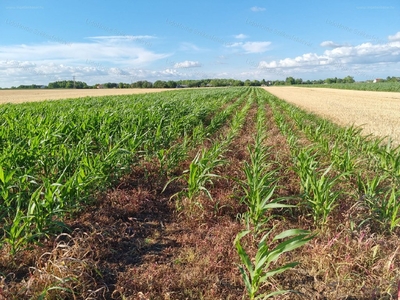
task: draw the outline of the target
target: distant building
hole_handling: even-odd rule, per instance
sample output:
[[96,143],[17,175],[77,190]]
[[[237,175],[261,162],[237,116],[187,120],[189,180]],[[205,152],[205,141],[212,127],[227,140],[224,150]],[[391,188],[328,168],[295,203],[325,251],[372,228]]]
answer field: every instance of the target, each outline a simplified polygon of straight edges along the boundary
[[374,83],[380,82],[382,79],[376,78],[378,79],[374,79],[373,82]]

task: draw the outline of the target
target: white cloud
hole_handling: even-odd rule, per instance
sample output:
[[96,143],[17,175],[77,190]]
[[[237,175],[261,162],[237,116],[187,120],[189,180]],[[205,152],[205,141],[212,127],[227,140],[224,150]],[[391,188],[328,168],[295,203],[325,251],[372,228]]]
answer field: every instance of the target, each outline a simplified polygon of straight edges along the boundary
[[394,35],[392,36],[388,36],[388,40],[391,41],[400,41],[400,31],[398,32]]
[[201,67],[201,64],[197,61],[183,61],[185,62],[180,62],[175,64],[174,67],[175,68],[188,68]]
[[120,43],[133,42],[138,45],[151,47],[152,46],[151,39],[155,39],[157,37],[146,35],[141,35],[137,36],[129,35],[126,35],[122,36],[99,36],[87,37],[87,39],[94,41],[105,43]]
[[179,50],[184,51],[201,52],[205,51],[205,49],[203,49],[192,43],[186,42],[182,42],[181,44],[180,42],[180,46]]
[[108,39],[101,37],[96,37],[96,41],[91,42],[66,44],[56,43],[52,43],[28,45],[20,45],[0,46],[0,60],[3,59],[7,61],[27,61],[38,64],[45,63],[54,63],[59,64],[63,63],[76,64],[82,64],[87,60],[103,64],[110,62],[117,65],[120,64],[126,66],[138,66],[150,63],[169,56],[169,54],[156,53],[146,49],[142,46],[137,44],[136,41],[128,39],[120,39],[121,43],[114,43],[109,41],[113,39]]
[[244,34],[240,34],[233,36],[237,39],[244,39],[248,38],[248,36]]
[[[339,46],[331,50],[325,50],[323,54],[319,55],[315,53],[309,53],[303,54],[294,58],[287,58],[268,62],[263,60],[259,64],[259,68],[291,68],[316,66],[339,65],[345,65],[349,67],[353,64],[378,63],[387,62],[400,62],[400,40],[399,42],[395,42],[383,44],[364,43],[356,46]],[[326,45],[330,44],[330,41],[321,43]]]
[[343,45],[335,43],[332,41],[325,41],[321,43],[320,46],[322,47],[331,48],[335,48],[343,46]]
[[[396,66],[400,66],[400,41],[394,41],[392,42],[379,44],[365,43],[353,46],[339,46],[332,49],[326,50],[321,54],[315,53],[307,53],[294,57],[290,57],[278,60],[264,61],[250,64],[260,70],[295,73],[297,74],[304,73],[312,73],[319,74],[324,73],[329,75],[336,74],[333,76],[346,76],[350,74],[362,80],[373,78],[377,76],[384,76],[390,70],[395,70]],[[327,41],[320,44],[327,46],[332,45],[331,41]]]
[[253,6],[252,8],[251,6],[251,11],[256,12],[264,11],[267,10],[263,7],[261,7]]
[[231,47],[242,48],[247,53],[261,53],[266,52],[271,44],[271,42],[237,42],[232,44],[228,46]]
[[159,53],[146,49],[146,44],[139,41],[139,37],[145,41],[154,38],[149,36],[99,36],[88,38],[89,42],[69,43],[48,43],[25,45],[16,45],[0,46],[0,81],[7,86],[24,84],[37,83],[45,84],[52,81],[69,79],[75,76],[83,81],[99,80],[102,78],[108,81],[119,78],[119,81],[129,82],[129,76],[136,76],[133,68],[142,68],[152,63],[170,56],[170,53]]

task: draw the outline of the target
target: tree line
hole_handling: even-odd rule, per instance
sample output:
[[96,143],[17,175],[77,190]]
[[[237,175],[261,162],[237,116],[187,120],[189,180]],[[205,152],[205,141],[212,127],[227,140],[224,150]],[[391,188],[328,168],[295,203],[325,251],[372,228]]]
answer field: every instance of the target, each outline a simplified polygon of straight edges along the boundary
[[[317,84],[348,83],[355,83],[354,77],[350,76],[347,76],[343,78],[336,78],[338,77],[315,80],[304,80],[300,78],[288,77],[284,80],[251,80],[221,79],[182,80],[170,80],[166,81],[162,80],[158,80],[154,82],[143,80],[130,83],[122,83],[124,82],[115,83],[109,82],[100,84],[88,85],[87,83],[80,81],[67,80],[51,82],[47,86],[34,84],[30,85],[21,85],[17,87],[12,87],[12,89],[37,89],[41,88],[56,89],[77,89],[112,88],[178,88],[182,87],[186,88],[201,87],[213,87],[236,86],[260,86],[283,85],[300,85],[304,84],[308,85]],[[400,77],[389,76],[385,79],[380,79],[379,82],[400,82]]]

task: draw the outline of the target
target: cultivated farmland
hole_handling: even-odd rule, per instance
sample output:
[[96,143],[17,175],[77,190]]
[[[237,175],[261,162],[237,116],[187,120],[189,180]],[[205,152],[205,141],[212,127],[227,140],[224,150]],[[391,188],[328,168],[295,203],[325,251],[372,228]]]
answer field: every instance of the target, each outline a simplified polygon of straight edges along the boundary
[[364,134],[372,134],[376,136],[390,136],[395,140],[397,144],[400,144],[400,93],[396,92],[377,92],[319,88],[283,87],[268,87],[267,91],[300,107],[309,111],[325,117],[339,124],[346,126],[354,125],[358,126],[362,126]]
[[150,89],[45,89],[23,90],[0,90],[0,104],[7,103],[18,103],[39,101],[61,99],[71,98],[86,97],[94,97],[114,95],[151,93],[156,92],[165,91],[168,89],[155,89]]
[[397,284],[400,277],[399,216],[400,157],[398,149],[376,138],[363,136],[357,126],[341,127],[278,98],[260,88],[242,87],[169,91],[155,94],[110,96],[18,104],[0,105],[0,214],[1,218],[0,299],[131,299],[258,299],[269,295],[281,299],[393,299],[397,293]]

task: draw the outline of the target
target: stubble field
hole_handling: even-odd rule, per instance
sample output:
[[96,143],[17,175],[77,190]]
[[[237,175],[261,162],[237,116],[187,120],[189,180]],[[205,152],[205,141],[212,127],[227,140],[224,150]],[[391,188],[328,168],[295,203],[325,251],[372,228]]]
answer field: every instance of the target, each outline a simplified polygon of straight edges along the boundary
[[69,98],[92,97],[116,95],[138,94],[159,92],[169,90],[167,89],[159,89],[153,88],[151,89],[52,89],[48,90],[46,89],[24,90],[0,90],[0,104],[7,103],[16,103],[31,102],[49,100],[64,99]]
[[348,126],[353,124],[357,126],[362,126],[364,134],[372,134],[376,136],[391,136],[399,145],[400,141],[400,93],[392,92],[359,91],[322,88],[281,87],[280,87],[268,87],[266,90],[278,97],[309,111],[329,119],[338,124]]

